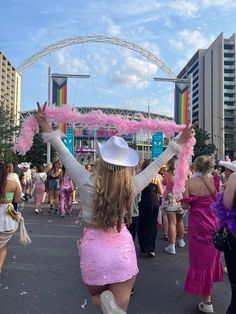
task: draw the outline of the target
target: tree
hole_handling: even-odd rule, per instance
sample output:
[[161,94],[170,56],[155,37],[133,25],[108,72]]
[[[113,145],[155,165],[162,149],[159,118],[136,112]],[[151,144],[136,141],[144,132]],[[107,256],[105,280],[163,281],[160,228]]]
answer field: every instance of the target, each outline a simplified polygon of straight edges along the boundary
[[210,136],[208,132],[200,128],[198,128],[197,130],[196,128],[196,133],[195,138],[196,136],[196,143],[194,147],[194,154],[193,158],[196,159],[198,156],[203,155],[210,155],[215,154],[216,150],[216,146],[214,144],[208,143],[210,139]]
[[19,129],[19,128],[20,127],[15,125],[15,120],[13,114],[11,114],[10,110],[4,108],[3,104],[1,102],[0,105],[0,159],[4,161],[13,161],[13,162],[17,160],[17,155],[14,153],[13,148],[16,135]]
[[[33,144],[31,148],[26,154],[25,156],[19,156],[19,162],[21,162],[25,161],[30,162],[36,165],[41,165],[47,162],[47,144],[43,143],[42,138],[40,133],[37,133],[34,135]],[[55,153],[55,152],[52,147],[51,154],[53,160]]]

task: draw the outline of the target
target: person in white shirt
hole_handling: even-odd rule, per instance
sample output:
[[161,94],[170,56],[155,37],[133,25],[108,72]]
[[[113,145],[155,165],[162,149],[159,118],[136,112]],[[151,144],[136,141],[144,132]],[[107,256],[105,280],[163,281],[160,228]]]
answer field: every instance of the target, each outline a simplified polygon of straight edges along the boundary
[[137,151],[130,148],[123,138],[116,136],[111,136],[105,144],[97,144],[97,150],[100,161],[95,173],[88,172],[74,157],[62,142],[59,134],[51,129],[45,115],[46,103],[41,107],[38,102],[38,110],[34,114],[43,132],[44,141],[50,142],[57,152],[62,163],[66,168],[71,178],[80,189],[80,196],[83,209],[84,233],[80,246],[80,266],[83,280],[87,286],[91,295],[92,301],[97,307],[102,308],[103,313],[118,314],[126,313],[129,303],[131,290],[134,284],[138,271],[136,252],[132,237],[124,223],[124,216],[127,220],[127,224],[131,224],[134,196],[141,192],[151,181],[153,177],[153,173],[157,173],[163,163],[167,162],[171,157],[179,152],[182,144],[195,135],[192,126],[187,126],[176,141],[171,141],[163,154],[149,165],[145,170],[132,177],[131,169],[137,165],[139,160]]
[[33,181],[34,190],[36,207],[35,212],[37,214],[38,214],[42,211],[42,207],[44,199],[45,189],[45,183],[47,179],[47,175],[42,165],[38,165],[35,172],[32,177]]

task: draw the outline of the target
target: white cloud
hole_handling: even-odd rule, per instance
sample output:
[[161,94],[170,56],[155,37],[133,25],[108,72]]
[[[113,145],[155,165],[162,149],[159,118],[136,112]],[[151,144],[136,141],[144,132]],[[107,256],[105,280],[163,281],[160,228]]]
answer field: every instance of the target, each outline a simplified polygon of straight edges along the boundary
[[179,16],[188,18],[191,17],[195,17],[197,14],[199,10],[199,7],[196,1],[179,0],[177,1],[172,1],[166,6],[168,7],[173,11],[171,12]]
[[115,93],[112,89],[100,87],[96,87],[96,91],[98,92],[100,97],[106,95],[115,95]]
[[150,108],[150,112],[171,117],[173,117],[174,113],[173,98],[173,94],[168,93],[164,94],[160,96],[156,97],[147,98],[143,97],[139,97],[139,98],[134,97],[130,99],[123,104],[123,107],[139,111],[148,112],[148,105]]
[[107,74],[109,71],[110,63],[115,64],[116,62],[116,60],[112,54],[109,56],[110,49],[102,48],[100,47],[95,50],[87,52],[87,58],[86,58],[90,67],[91,68],[92,68],[93,75],[99,76],[99,77],[107,75]]
[[[120,10],[122,10],[122,13],[128,15],[133,15],[131,16],[138,15],[142,15],[158,10],[162,5],[156,0],[142,1],[144,0],[138,0],[134,1],[126,1],[124,6],[122,5],[120,6]],[[117,4],[119,3],[118,1]]]
[[89,69],[86,63],[83,59],[78,59],[80,58],[73,57],[69,51],[63,51],[61,50],[55,53],[55,61],[57,65],[57,66],[60,70],[60,71],[72,74],[89,74]]
[[187,29],[184,29],[175,35],[175,38],[170,39],[169,42],[171,46],[172,47],[178,51],[187,59],[191,58],[195,52],[199,49],[203,49],[208,47],[215,38],[212,34],[207,36],[199,31],[200,30],[196,30],[192,31]]
[[102,20],[107,24],[106,28],[107,26],[107,33],[110,35],[116,36],[120,36],[121,34],[121,27],[117,24],[109,17],[103,17]]
[[157,56],[160,55],[160,47],[156,44],[152,42],[150,42],[144,41],[141,46],[148,49],[149,50],[153,53],[157,55]]
[[118,84],[124,84],[128,86],[129,87],[135,87],[139,89],[143,89],[147,87],[149,78],[154,76],[157,70],[157,66],[153,64],[144,61],[140,59],[134,58],[129,56],[125,61],[125,62],[121,67],[121,68],[115,71],[115,73],[110,79],[113,83]]
[[236,1],[234,0],[202,0],[203,7],[207,8],[212,7],[223,7],[225,11],[226,10],[227,10],[231,8],[236,7]]
[[164,25],[167,27],[172,28],[174,24],[173,23],[169,17],[166,17],[164,21]]

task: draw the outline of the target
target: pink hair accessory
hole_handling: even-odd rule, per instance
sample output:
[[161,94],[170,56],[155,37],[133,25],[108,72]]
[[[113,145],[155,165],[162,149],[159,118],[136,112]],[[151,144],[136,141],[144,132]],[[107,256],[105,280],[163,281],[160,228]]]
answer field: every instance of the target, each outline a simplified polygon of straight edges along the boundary
[[[108,128],[115,127],[119,134],[136,133],[141,131],[149,132],[153,134],[158,131],[162,131],[169,138],[173,136],[176,132],[182,131],[185,127],[185,125],[179,125],[172,121],[157,119],[147,119],[140,115],[140,121],[127,119],[120,116],[108,115],[99,110],[93,111],[86,114],[82,114],[77,111],[71,109],[70,105],[64,105],[60,108],[53,105],[46,107],[45,113],[48,121],[56,124],[63,123],[78,124],[82,127],[86,127],[87,129],[92,130],[100,127],[104,127]],[[187,176],[189,167],[189,161],[193,153],[193,147],[195,143],[195,138],[191,138],[188,142],[184,144],[178,158],[176,169],[174,192],[179,198],[184,190],[185,180]],[[36,119],[31,115],[25,119],[22,125],[19,137],[18,137],[14,147],[15,151],[19,152],[19,154],[24,155],[29,151],[33,143],[33,138],[35,133],[38,132],[38,124]]]

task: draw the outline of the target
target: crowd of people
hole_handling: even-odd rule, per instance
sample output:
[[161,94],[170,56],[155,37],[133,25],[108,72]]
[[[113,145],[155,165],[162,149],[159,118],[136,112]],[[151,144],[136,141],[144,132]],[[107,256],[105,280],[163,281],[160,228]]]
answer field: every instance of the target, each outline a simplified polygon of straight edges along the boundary
[[[2,269],[7,250],[7,245],[3,238],[10,228],[5,226],[6,215],[5,210],[8,203],[12,203],[15,209],[22,199],[26,201],[34,194],[35,200],[35,214],[41,214],[46,197],[49,214],[60,212],[62,218],[71,212],[77,186],[82,209],[84,229],[82,240],[78,241],[82,277],[91,295],[92,302],[106,314],[126,314],[138,270],[136,251],[136,234],[140,252],[151,258],[156,258],[156,237],[158,229],[162,229],[164,241],[170,242],[164,251],[168,254],[176,255],[176,244],[182,249],[185,245],[185,234],[187,228],[188,238],[189,270],[186,276],[185,292],[202,297],[202,301],[197,305],[200,312],[213,314],[212,293],[213,283],[222,281],[224,277],[222,255],[215,247],[212,240],[212,235],[218,226],[217,208],[224,206],[230,210],[235,205],[233,200],[236,189],[236,162],[221,161],[217,168],[213,156],[200,156],[194,160],[191,166],[182,199],[177,199],[173,191],[176,162],[176,158],[183,144],[194,135],[194,128],[188,125],[178,138],[170,142],[166,150],[156,160],[145,160],[140,162],[136,151],[128,147],[127,143],[121,137],[113,136],[105,143],[97,145],[98,158],[94,164],[82,165],[72,156],[62,142],[58,133],[52,130],[46,119],[45,112],[46,105],[42,106],[38,105],[38,111],[34,114],[43,132],[44,140],[50,142],[58,153],[59,159],[51,165],[34,167],[27,163],[23,163],[14,170],[12,163],[0,164],[0,272]],[[236,230],[228,228],[228,232],[231,245],[231,250],[224,253],[232,291],[232,300],[226,314],[236,313],[235,247],[235,236]],[[220,192],[222,205],[216,197]],[[188,220],[183,218],[188,215]]]
[[42,165],[34,165],[34,163],[27,162],[23,162],[20,164],[14,164],[10,162],[5,162],[6,169],[8,174],[8,179],[16,182],[19,187],[21,196],[17,203],[13,201],[13,204],[16,210],[21,208],[23,203],[27,202],[30,200],[35,202],[35,214],[40,214],[42,211],[45,203],[48,204],[48,213],[60,214],[63,219],[66,214],[70,214],[72,209],[72,204],[76,202],[76,192],[77,188],[67,173],[66,169],[59,160],[55,160],[52,164]]

